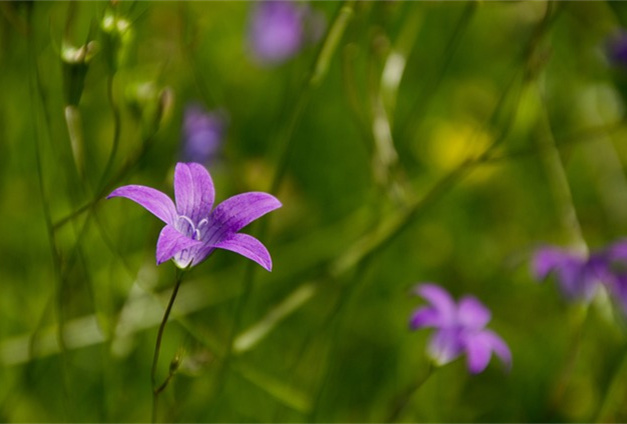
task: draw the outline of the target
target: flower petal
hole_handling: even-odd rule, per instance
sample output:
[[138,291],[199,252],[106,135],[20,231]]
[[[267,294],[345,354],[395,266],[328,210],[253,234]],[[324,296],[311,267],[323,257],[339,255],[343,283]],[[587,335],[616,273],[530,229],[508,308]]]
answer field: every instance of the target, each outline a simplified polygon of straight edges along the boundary
[[537,250],[534,255],[532,262],[532,270],[535,278],[539,281],[544,279],[552,272],[565,267],[570,267],[585,262],[585,259],[573,253],[559,249],[550,247],[544,247]]
[[[156,252],[157,266],[170,259],[184,250],[188,250],[201,245],[202,242],[192,239],[179,232],[172,226],[166,225],[161,232],[158,239]],[[179,258],[175,263],[181,268],[185,268],[191,261],[191,259],[186,263]]]
[[538,250],[534,256],[533,263],[533,270],[536,279],[541,280],[547,277],[549,273],[554,272],[561,289],[565,296],[571,299],[580,298],[587,298],[591,291],[593,292],[591,285],[591,275],[588,269],[587,259],[578,254],[553,248],[547,247]]
[[214,244],[213,247],[220,248],[232,251],[252,260],[256,262],[267,270],[272,271],[272,261],[269,253],[263,244],[255,238],[246,234],[237,233],[226,239]]
[[458,309],[458,319],[460,324],[466,328],[479,330],[484,328],[491,319],[491,312],[477,299],[473,296],[464,296],[459,300]]
[[429,283],[424,283],[419,285],[414,289],[415,293],[419,295],[429,302],[437,312],[439,316],[438,326],[444,326],[453,325],[456,320],[456,306],[455,302],[447,291],[437,284]]
[[507,367],[508,369],[511,368],[512,359],[512,355],[510,350],[508,346],[504,340],[497,334],[490,330],[485,330],[483,336],[487,338],[492,350]]
[[509,370],[512,360],[511,352],[503,339],[491,330],[484,330],[465,337],[464,347],[467,353],[468,367],[470,372],[474,374],[482,372],[487,366],[490,360],[493,351],[507,367]]
[[618,260],[627,261],[627,240],[623,239],[616,242],[609,246],[607,250],[608,257],[612,260]]
[[155,189],[149,187],[138,185],[126,185],[118,188],[108,195],[107,199],[114,197],[125,197],[139,204],[164,222],[169,225],[173,224],[177,215],[175,206],[171,199],[165,194]]
[[430,357],[434,360],[437,365],[444,365],[456,359],[463,351],[464,346],[461,339],[459,330],[454,328],[445,328],[437,331],[430,340],[427,350]]
[[231,234],[235,233],[253,221],[269,212],[282,206],[281,202],[273,196],[269,194],[261,192],[248,192],[228,198],[217,206],[212,213],[210,220],[212,228],[204,239],[212,245],[228,238]]
[[413,330],[426,327],[438,327],[441,322],[441,318],[439,312],[434,308],[430,306],[422,307],[415,310],[410,319],[409,327]]
[[197,224],[202,219],[208,217],[214,202],[215,194],[213,181],[208,171],[201,165],[197,163],[177,163],[175,170],[174,181],[174,187],[177,210],[179,214],[187,217]]
[[469,371],[473,374],[481,373],[487,366],[490,360],[492,351],[489,339],[485,336],[485,332],[478,332],[478,333],[466,336],[465,339],[464,346],[467,356],[467,363]]

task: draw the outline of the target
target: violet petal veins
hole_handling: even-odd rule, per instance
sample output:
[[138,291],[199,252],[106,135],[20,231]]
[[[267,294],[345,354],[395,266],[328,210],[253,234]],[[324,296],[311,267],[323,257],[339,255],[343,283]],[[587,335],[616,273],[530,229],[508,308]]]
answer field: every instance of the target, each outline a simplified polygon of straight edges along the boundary
[[176,204],[165,194],[153,188],[135,185],[123,186],[113,191],[107,198],[124,197],[134,201],[162,220],[166,225],[161,232],[158,239],[156,253],[157,265],[171,259],[181,268],[197,265],[205,259],[217,248],[233,251],[256,262],[268,271],[272,270],[272,260],[265,246],[257,238],[237,232],[261,216],[282,206],[281,202],[270,194],[259,192],[252,192],[240,194],[227,199],[212,210],[215,197],[214,185],[209,172],[199,163],[178,163],[175,168],[174,187]]
[[416,329],[428,327],[436,329],[429,341],[427,353],[436,364],[443,365],[452,361],[465,353],[467,358],[467,365],[470,372],[474,374],[482,372],[487,366],[493,353],[505,364],[509,367],[512,361],[510,349],[502,338],[492,331],[485,328],[491,318],[491,312],[479,300],[472,296],[463,296],[457,304],[444,288],[432,283],[418,285],[414,292],[425,299],[429,305],[418,308],[410,319],[410,329]]

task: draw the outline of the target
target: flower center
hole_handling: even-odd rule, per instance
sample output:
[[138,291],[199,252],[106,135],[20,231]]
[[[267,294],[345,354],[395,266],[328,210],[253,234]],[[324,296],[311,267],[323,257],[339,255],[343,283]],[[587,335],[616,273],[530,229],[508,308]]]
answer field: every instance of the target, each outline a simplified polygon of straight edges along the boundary
[[193,220],[188,217],[184,215],[179,215],[178,218],[176,227],[178,231],[195,240],[201,240],[208,225],[208,219],[204,218],[196,224],[194,224]]

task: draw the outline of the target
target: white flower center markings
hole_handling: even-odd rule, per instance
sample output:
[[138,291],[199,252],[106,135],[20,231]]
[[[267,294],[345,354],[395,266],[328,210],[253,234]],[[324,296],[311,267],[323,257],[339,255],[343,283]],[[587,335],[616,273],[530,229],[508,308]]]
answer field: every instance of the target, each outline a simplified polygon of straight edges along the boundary
[[[190,217],[183,215],[178,215],[176,229],[186,235],[195,240],[202,241],[202,235],[201,230],[208,225],[208,218],[203,218],[196,226]],[[180,225],[181,221],[188,224],[187,229],[184,225]]]

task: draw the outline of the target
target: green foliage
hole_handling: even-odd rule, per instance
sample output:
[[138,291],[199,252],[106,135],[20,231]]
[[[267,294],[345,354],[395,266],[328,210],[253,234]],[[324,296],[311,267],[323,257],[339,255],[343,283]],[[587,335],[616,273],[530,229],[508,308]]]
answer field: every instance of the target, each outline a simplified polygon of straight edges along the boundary
[[[408,422],[475,422],[626,421],[627,342],[622,312],[601,296],[585,311],[564,301],[553,284],[536,285],[529,272],[529,256],[538,243],[601,246],[624,235],[627,228],[627,180],[625,176],[624,69],[612,67],[604,56],[604,42],[626,21],[627,9],[619,2],[349,2],[310,2],[327,20],[326,36],[282,65],[260,68],[247,55],[246,32],[252,2],[0,2],[0,254],[0,277],[4,288],[0,303],[0,420],[11,422],[145,422],[151,415],[150,368],[157,329],[175,280],[173,264],[155,265],[154,248],[161,223],[135,204],[103,200],[114,187],[135,183],[170,191],[174,164],[179,161],[184,106],[193,101],[226,111],[230,122],[221,160],[209,168],[216,183],[218,201],[244,191],[272,191],[285,206],[244,231],[262,238],[275,261],[272,274],[225,250],[187,273],[163,339],[158,378],[165,378],[174,358],[173,379],[160,398],[158,420],[190,422],[385,422],[410,387],[430,375],[407,399],[396,418]],[[469,376],[462,359],[428,374],[427,331],[408,332],[407,319],[419,302],[408,290],[421,280],[439,282],[454,294],[473,293],[493,310],[493,326],[511,346],[514,362],[508,375],[494,361],[482,375]]]

